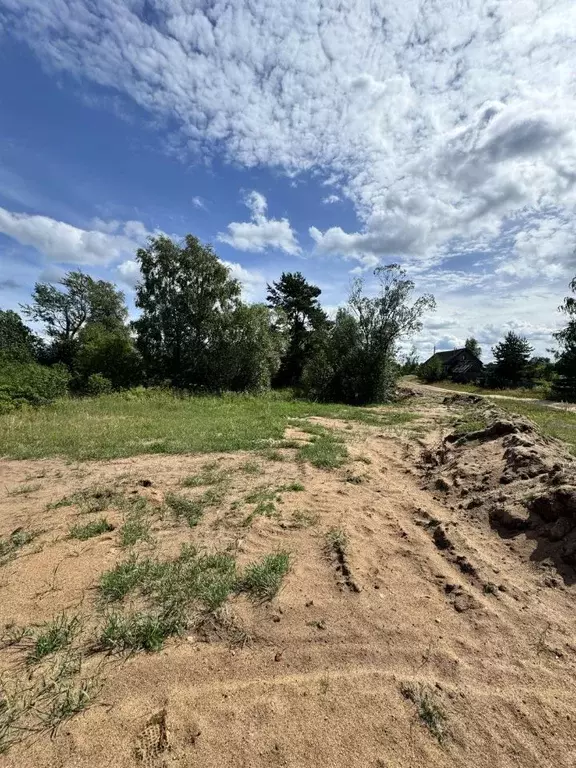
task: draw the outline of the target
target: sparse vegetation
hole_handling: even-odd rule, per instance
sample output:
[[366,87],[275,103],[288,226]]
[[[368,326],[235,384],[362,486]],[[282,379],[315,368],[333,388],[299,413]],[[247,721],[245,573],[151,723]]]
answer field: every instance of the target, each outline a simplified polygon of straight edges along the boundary
[[348,450],[342,439],[327,431],[319,435],[312,441],[299,449],[297,456],[300,461],[306,461],[318,468],[325,469],[333,469],[342,466],[348,459]]
[[120,530],[120,543],[123,548],[133,546],[139,541],[150,541],[151,537],[150,530],[150,522],[141,514],[136,513],[129,516],[123,525]]
[[107,532],[114,530],[114,526],[109,523],[106,518],[100,518],[100,519],[90,522],[85,525],[75,525],[70,530],[70,537],[81,540],[86,540],[90,538],[95,537]]
[[43,486],[39,483],[33,484],[25,484],[14,488],[8,491],[7,495],[11,497],[16,496],[23,495],[27,495],[31,493],[35,492]]
[[42,626],[33,640],[33,646],[27,657],[28,663],[36,663],[48,655],[52,654],[68,646],[76,636],[80,629],[80,620],[78,616],[74,616],[68,617],[65,613]]
[[0,538],[0,566],[5,564],[15,557],[18,551],[24,546],[32,541],[39,535],[40,531],[26,531],[22,529],[17,529],[11,533],[7,538]]
[[544,433],[565,442],[572,453],[576,455],[576,412],[549,407],[531,403],[502,400],[498,402],[498,407],[511,413],[527,417],[537,424]]
[[166,503],[177,517],[182,517],[187,521],[190,527],[194,527],[199,523],[204,511],[203,507],[198,500],[192,500],[177,494],[168,494],[165,498]]
[[346,532],[339,528],[331,528],[326,535],[326,545],[328,550],[335,551],[341,553],[345,553],[348,545],[348,538]]
[[447,717],[442,707],[434,690],[428,686],[423,684],[410,683],[402,683],[400,689],[403,696],[414,704],[417,708],[417,712],[420,719],[438,741],[441,745],[445,740],[447,735],[447,729],[446,725]]

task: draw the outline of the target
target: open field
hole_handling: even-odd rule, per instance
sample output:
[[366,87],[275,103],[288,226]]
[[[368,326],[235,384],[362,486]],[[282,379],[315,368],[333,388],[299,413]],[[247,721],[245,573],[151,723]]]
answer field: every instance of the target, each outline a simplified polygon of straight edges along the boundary
[[[487,389],[474,384],[456,383],[449,380],[443,380],[445,381],[431,382],[426,385],[438,388],[483,395],[495,395],[501,397],[512,398],[545,399],[547,394],[546,388],[541,386],[536,386],[532,388],[500,389]],[[408,380],[412,377],[406,377]]]
[[[444,454],[442,438],[454,429],[459,436],[484,427],[483,414],[427,396],[373,410],[321,406],[280,397],[171,400],[163,393],[149,398],[65,401],[47,409],[5,417],[0,464],[0,751],[6,768],[39,766],[219,766],[270,768],[277,766],[398,767],[429,766],[574,766],[576,705],[576,589],[574,575],[527,533],[504,534],[488,522],[488,501],[504,495],[517,506],[543,484],[538,477],[500,485],[503,439],[459,445],[445,469],[422,458]],[[550,462],[568,462],[552,446]]]

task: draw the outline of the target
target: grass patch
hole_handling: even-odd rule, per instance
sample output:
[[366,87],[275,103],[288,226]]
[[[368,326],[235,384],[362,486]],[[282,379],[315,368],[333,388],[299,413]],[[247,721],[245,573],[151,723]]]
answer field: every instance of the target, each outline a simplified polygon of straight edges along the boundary
[[291,528],[303,528],[310,527],[318,523],[319,517],[317,513],[302,510],[298,510],[293,513],[291,523]]
[[260,455],[265,459],[271,461],[277,461],[281,462],[285,460],[284,455],[278,450],[271,447],[267,447],[260,450]]
[[576,455],[576,412],[518,401],[499,400],[497,406],[511,413],[527,417],[537,424],[543,433],[567,443],[570,451]]
[[48,505],[48,509],[55,509],[67,506],[77,506],[81,512],[86,514],[105,511],[112,507],[117,507],[121,506],[124,500],[123,494],[112,488],[98,486],[88,488],[63,498],[58,501]]
[[34,492],[38,490],[42,487],[43,484],[37,483],[35,484],[25,484],[12,489],[6,494],[10,497],[21,495],[26,495]]
[[298,460],[308,462],[317,468],[326,469],[334,469],[343,465],[348,459],[348,451],[341,438],[335,436],[326,430],[322,433],[317,435],[313,441],[301,447],[298,451],[297,456]]
[[483,411],[473,408],[465,409],[465,413],[454,421],[452,430],[453,434],[460,436],[484,429],[487,425],[487,420]]
[[428,686],[421,684],[407,683],[403,683],[400,688],[402,695],[411,702],[416,705],[419,718],[441,745],[444,741],[447,734],[446,726],[447,716],[437,700],[434,690]]
[[200,473],[186,477],[182,482],[183,487],[193,487],[191,488],[221,484],[226,478],[226,473],[222,470],[217,470],[211,465],[206,465]]
[[382,407],[376,412],[351,406],[316,403],[296,399],[285,393],[272,392],[264,395],[230,394],[219,396],[186,396],[160,390],[140,388],[132,391],[108,394],[90,398],[67,398],[38,409],[24,409],[0,416],[0,455],[17,459],[28,459],[61,456],[76,460],[116,458],[148,453],[165,454],[223,452],[259,449],[265,441],[282,440],[290,419],[300,419],[312,416],[383,423],[384,418],[394,421],[402,420],[395,405]]
[[45,624],[40,630],[33,640],[33,646],[27,657],[28,664],[37,663],[45,657],[69,646],[80,630],[80,619],[76,616],[69,617],[62,613],[52,621]]
[[253,476],[263,474],[264,470],[260,464],[254,461],[247,461],[239,467],[240,471],[249,476]]
[[342,554],[346,552],[348,544],[348,539],[346,533],[342,529],[336,528],[331,528],[326,535],[326,546],[329,551],[333,551]]
[[132,514],[124,523],[120,530],[120,545],[125,548],[135,545],[139,541],[150,541],[151,537],[150,530],[150,523],[140,514]]
[[121,652],[143,650],[151,652],[159,651],[163,646],[166,639],[180,631],[181,627],[176,617],[143,613],[134,613],[127,615],[115,612],[108,615],[106,622],[100,633],[98,646],[103,650]]
[[448,380],[428,384],[429,386],[456,391],[489,396],[496,395],[511,398],[522,398],[545,399],[549,391],[549,385],[542,385],[531,388],[501,389],[492,389],[484,388],[474,384],[455,383]]
[[279,488],[279,492],[301,492],[305,491],[305,487],[302,483],[298,482],[293,482],[284,485]]
[[17,529],[9,536],[5,538],[0,538],[0,566],[4,565],[15,557],[21,548],[32,541],[40,534],[40,531],[26,531],[21,529]]
[[81,540],[86,540],[90,538],[95,537],[107,532],[114,530],[114,526],[109,523],[105,518],[99,518],[101,519],[90,522],[85,525],[75,525],[70,530],[69,537]]
[[248,566],[241,581],[241,589],[250,593],[255,599],[263,601],[272,599],[279,591],[283,579],[290,567],[290,554],[284,550],[267,556],[260,562],[254,563]]
[[200,521],[204,512],[204,507],[196,500],[192,500],[177,494],[168,494],[165,498],[166,503],[177,517],[184,518],[188,523],[190,527],[195,527]]

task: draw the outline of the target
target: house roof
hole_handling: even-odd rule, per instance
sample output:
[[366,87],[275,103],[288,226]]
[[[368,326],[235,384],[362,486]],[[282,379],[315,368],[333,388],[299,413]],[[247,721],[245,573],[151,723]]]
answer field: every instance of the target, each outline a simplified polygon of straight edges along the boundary
[[[425,364],[436,358],[440,360],[443,365],[445,365],[450,362],[453,358],[457,356],[463,352],[465,352],[472,358],[476,359],[481,362],[477,356],[469,350],[465,348],[460,348],[451,350],[437,352],[428,359]],[[462,366],[462,363],[458,364]]]

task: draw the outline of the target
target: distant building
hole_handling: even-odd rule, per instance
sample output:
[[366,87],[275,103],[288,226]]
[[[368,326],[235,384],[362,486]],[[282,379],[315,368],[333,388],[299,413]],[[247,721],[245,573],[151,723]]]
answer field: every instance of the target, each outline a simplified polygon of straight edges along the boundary
[[443,377],[451,380],[455,382],[467,382],[475,380],[482,372],[484,366],[480,359],[466,348],[462,348],[449,351],[437,352],[428,359],[424,364],[425,365],[434,359],[439,359],[443,367]]

